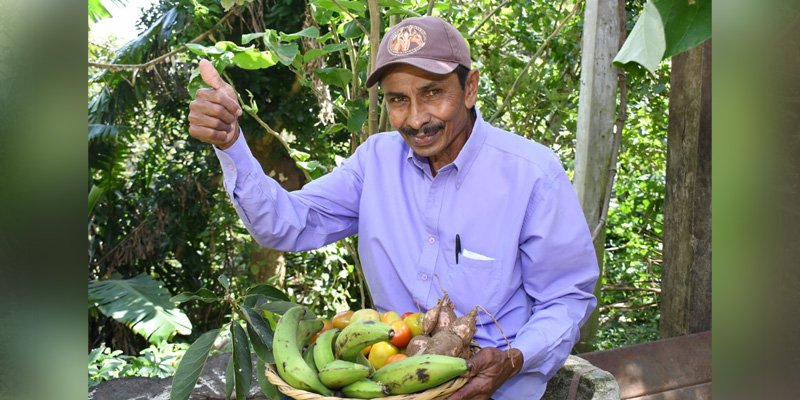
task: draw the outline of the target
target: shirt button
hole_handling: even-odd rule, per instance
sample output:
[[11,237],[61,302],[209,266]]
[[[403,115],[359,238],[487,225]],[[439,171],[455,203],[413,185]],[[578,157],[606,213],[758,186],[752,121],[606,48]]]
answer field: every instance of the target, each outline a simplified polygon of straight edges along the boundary
[[425,273],[421,273],[420,276],[419,276],[421,280],[426,281],[427,281],[429,276]]
[[430,236],[428,239],[428,243],[430,244],[434,244],[436,240],[433,236]]

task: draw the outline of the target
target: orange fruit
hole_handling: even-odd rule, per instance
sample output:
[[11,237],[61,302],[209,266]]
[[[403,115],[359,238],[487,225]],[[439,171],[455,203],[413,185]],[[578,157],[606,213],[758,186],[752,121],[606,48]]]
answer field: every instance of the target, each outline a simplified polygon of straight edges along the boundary
[[334,328],[343,329],[350,323],[352,315],[355,313],[351,310],[346,310],[336,314],[332,319],[332,325]]
[[309,345],[313,344],[322,333],[333,328],[333,325],[331,321],[326,318],[322,318],[323,326],[320,331],[319,331],[312,336],[307,344],[308,345]]
[[396,361],[407,358],[409,357],[407,355],[402,353],[398,353],[387,358],[385,364],[384,362],[384,366]]
[[394,336],[390,339],[390,343],[400,348],[405,348],[408,344],[412,337],[412,332],[410,327],[404,321],[400,320],[392,321],[390,325],[394,332]]
[[350,322],[351,323],[368,320],[379,321],[380,319],[380,313],[376,310],[369,308],[361,309],[354,312],[351,317]]
[[391,324],[394,321],[401,320],[401,316],[395,311],[388,311],[380,315],[380,321],[387,324]]

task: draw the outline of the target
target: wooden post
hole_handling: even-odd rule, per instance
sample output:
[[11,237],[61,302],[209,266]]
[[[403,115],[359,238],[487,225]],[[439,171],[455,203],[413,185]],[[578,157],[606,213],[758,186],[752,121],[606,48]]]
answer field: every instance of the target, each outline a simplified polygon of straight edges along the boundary
[[[575,161],[574,186],[585,215],[590,231],[594,231],[600,219],[604,203],[608,203],[606,196],[606,189],[610,174],[615,166],[611,165],[614,139],[613,129],[615,118],[617,82],[618,71],[612,62],[620,47],[621,29],[620,4],[618,0],[587,1],[585,10],[581,65],[581,81],[578,111],[576,157]],[[598,324],[598,314],[596,310],[581,330],[581,341],[577,346],[579,351],[588,351],[592,349],[588,344],[595,336]],[[603,274],[603,265],[605,232],[603,228],[594,240],[601,278]],[[600,280],[594,291],[599,298]]]
[[660,332],[662,337],[669,337],[704,331],[711,328],[711,40],[673,57],[670,85],[667,167],[665,203],[664,238]]

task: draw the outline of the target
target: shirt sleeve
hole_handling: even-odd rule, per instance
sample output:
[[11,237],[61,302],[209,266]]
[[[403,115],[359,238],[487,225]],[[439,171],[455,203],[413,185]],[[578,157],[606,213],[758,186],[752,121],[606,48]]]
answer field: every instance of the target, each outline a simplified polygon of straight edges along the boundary
[[361,195],[362,171],[358,156],[354,155],[328,174],[305,185],[301,190],[289,192],[282,188],[279,183],[266,175],[247,145],[242,132],[233,145],[224,150],[214,147],[223,171],[223,185],[234,207],[247,229],[258,243],[265,247],[283,251],[300,251],[318,248],[356,233],[358,225],[358,207]]
[[531,316],[516,335],[513,346],[521,350],[524,356],[523,372],[540,372],[549,378],[562,366],[574,345],[579,339],[580,327],[588,318],[597,302],[593,292],[599,273],[595,252],[586,221],[573,188],[559,162],[553,162],[550,168],[549,177],[536,184],[534,188],[523,225],[520,245],[524,289],[533,300],[533,311]]

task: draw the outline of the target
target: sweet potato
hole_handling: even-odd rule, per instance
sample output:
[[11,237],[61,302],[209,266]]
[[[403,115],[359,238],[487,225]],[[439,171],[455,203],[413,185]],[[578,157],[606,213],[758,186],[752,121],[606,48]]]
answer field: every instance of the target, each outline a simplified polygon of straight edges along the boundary
[[465,347],[462,343],[461,338],[450,330],[443,330],[432,336],[428,347],[424,350],[424,354],[437,354],[457,357],[462,355]]
[[455,320],[449,327],[451,331],[461,338],[463,345],[466,349],[472,340],[476,331],[477,314],[478,308],[475,307],[467,314]]
[[423,333],[430,335],[434,335],[440,331],[447,329],[456,318],[454,310],[455,307],[446,292],[443,297],[437,301],[437,304],[426,313],[423,320]]
[[420,354],[424,354],[431,342],[432,338],[428,336],[424,335],[419,335],[412,338],[408,344],[406,348],[406,354],[409,356]]

